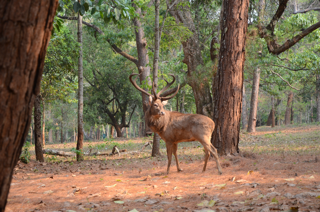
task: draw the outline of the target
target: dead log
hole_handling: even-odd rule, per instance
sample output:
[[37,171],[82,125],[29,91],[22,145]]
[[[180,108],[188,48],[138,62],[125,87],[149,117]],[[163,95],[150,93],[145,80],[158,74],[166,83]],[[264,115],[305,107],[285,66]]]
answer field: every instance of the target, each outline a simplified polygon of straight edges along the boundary
[[43,154],[53,155],[64,156],[71,157],[76,156],[76,154],[72,152],[68,152],[56,150],[48,149],[43,149]]

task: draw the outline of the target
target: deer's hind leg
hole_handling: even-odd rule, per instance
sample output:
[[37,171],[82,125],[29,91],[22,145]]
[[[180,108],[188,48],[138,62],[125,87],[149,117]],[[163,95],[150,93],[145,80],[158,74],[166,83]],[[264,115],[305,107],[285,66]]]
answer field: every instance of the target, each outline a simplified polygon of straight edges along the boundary
[[206,171],[207,162],[208,162],[210,155],[209,151],[206,149],[205,150],[205,158],[204,163],[203,172]]
[[207,163],[208,160],[210,155],[209,153],[211,153],[214,158],[216,162],[219,174],[222,174],[222,168],[221,168],[218,156],[217,151],[213,146],[210,141],[210,139],[204,139],[200,141],[204,148],[206,153],[205,160],[205,164],[203,170],[204,171],[205,171]]
[[175,157],[177,169],[178,173],[179,172],[183,171],[180,167],[177,155],[177,148],[178,144],[173,144],[173,153]]

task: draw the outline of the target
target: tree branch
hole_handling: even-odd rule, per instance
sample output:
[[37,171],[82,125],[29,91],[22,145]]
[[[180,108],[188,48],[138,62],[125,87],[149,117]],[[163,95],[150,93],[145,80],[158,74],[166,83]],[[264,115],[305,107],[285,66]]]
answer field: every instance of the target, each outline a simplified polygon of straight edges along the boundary
[[284,68],[292,71],[296,71],[307,70],[311,70],[309,69],[302,68],[298,69],[293,69],[285,66],[279,65],[271,64],[272,66]]
[[271,70],[272,73],[278,76],[285,82],[290,86],[288,87],[290,87],[298,91],[301,89],[298,89],[292,86],[289,82],[284,79],[283,78],[281,75]]
[[286,8],[288,1],[289,0],[280,0],[279,3],[278,9],[277,10],[275,14],[270,22],[266,28],[267,29],[271,31],[273,36],[274,30],[274,28],[276,24],[282,15]]
[[[129,60],[133,62],[137,65],[138,64],[138,60],[132,56],[123,51],[114,44],[111,43],[110,39],[106,39],[106,40],[111,46],[115,52],[121,55]],[[100,34],[103,35],[105,35],[103,31],[98,27],[90,23],[83,21],[82,22],[82,23],[92,28]],[[78,20],[78,18],[77,17],[73,17],[61,16],[58,15],[59,18],[69,20]]]
[[306,13],[310,11],[320,11],[320,7],[315,7],[317,8],[310,8],[302,10],[295,11],[293,14],[304,13]]

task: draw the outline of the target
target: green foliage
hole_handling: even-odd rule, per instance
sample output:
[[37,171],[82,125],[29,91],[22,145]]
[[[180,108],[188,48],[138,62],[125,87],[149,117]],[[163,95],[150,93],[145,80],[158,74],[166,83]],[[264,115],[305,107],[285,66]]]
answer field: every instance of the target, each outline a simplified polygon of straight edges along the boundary
[[24,144],[22,152],[20,156],[20,159],[23,163],[28,164],[30,161],[31,153],[30,155],[29,149],[32,145],[31,146],[30,142],[25,142],[25,144]]

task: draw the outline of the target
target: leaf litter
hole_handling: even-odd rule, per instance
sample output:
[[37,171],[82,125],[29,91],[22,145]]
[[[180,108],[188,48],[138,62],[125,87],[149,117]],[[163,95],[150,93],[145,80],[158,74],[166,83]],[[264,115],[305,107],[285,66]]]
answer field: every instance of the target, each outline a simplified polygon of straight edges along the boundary
[[[230,166],[224,167],[222,176],[217,174],[214,160],[209,160],[206,172],[201,173],[203,162],[203,153],[201,148],[197,148],[198,143],[192,144],[179,144],[178,154],[181,165],[184,171],[177,173],[173,162],[169,175],[159,174],[165,172],[167,163],[166,158],[150,158],[147,150],[141,154],[84,158],[85,162],[79,163],[69,158],[57,157],[56,161],[48,161],[44,164],[36,162],[33,155],[29,164],[18,163],[17,168],[14,173],[7,206],[11,211],[28,210],[56,211],[61,210],[80,211],[94,206],[97,211],[179,211],[183,210],[196,211],[222,211],[226,207],[233,210],[252,211],[273,210],[277,207],[283,207],[282,211],[317,211],[320,206],[320,164],[314,159],[320,152],[291,152],[290,142],[284,147],[290,151],[283,156],[283,147],[279,154],[270,151],[263,145],[282,145],[281,141],[263,140],[265,137],[263,133],[270,133],[258,129],[257,134],[241,134],[240,150],[244,152],[253,149],[252,143],[255,142],[254,157],[250,154],[243,154],[243,157],[235,156],[232,160],[228,157],[221,157],[220,160],[229,162]],[[301,134],[305,128],[295,130],[289,127],[288,132],[292,135],[297,132]],[[146,142],[140,139],[130,139],[138,147]],[[58,149],[60,144],[47,144],[46,148]],[[41,198],[50,195],[50,199],[45,199],[45,204],[39,204]],[[70,203],[68,207],[64,206],[62,199]],[[115,141],[121,144],[128,141],[124,139]],[[313,129],[320,132],[320,126]],[[306,138],[302,145],[308,145]],[[281,135],[287,133],[282,128]],[[165,155],[165,149],[161,149],[163,155]],[[72,143],[68,144],[72,148],[74,144]],[[117,176],[113,173],[122,173]],[[260,152],[260,148],[266,150]],[[99,144],[104,142],[93,142]],[[60,146],[63,151],[63,145]],[[46,158],[52,157],[47,155]],[[89,201],[90,205],[86,206]]]

